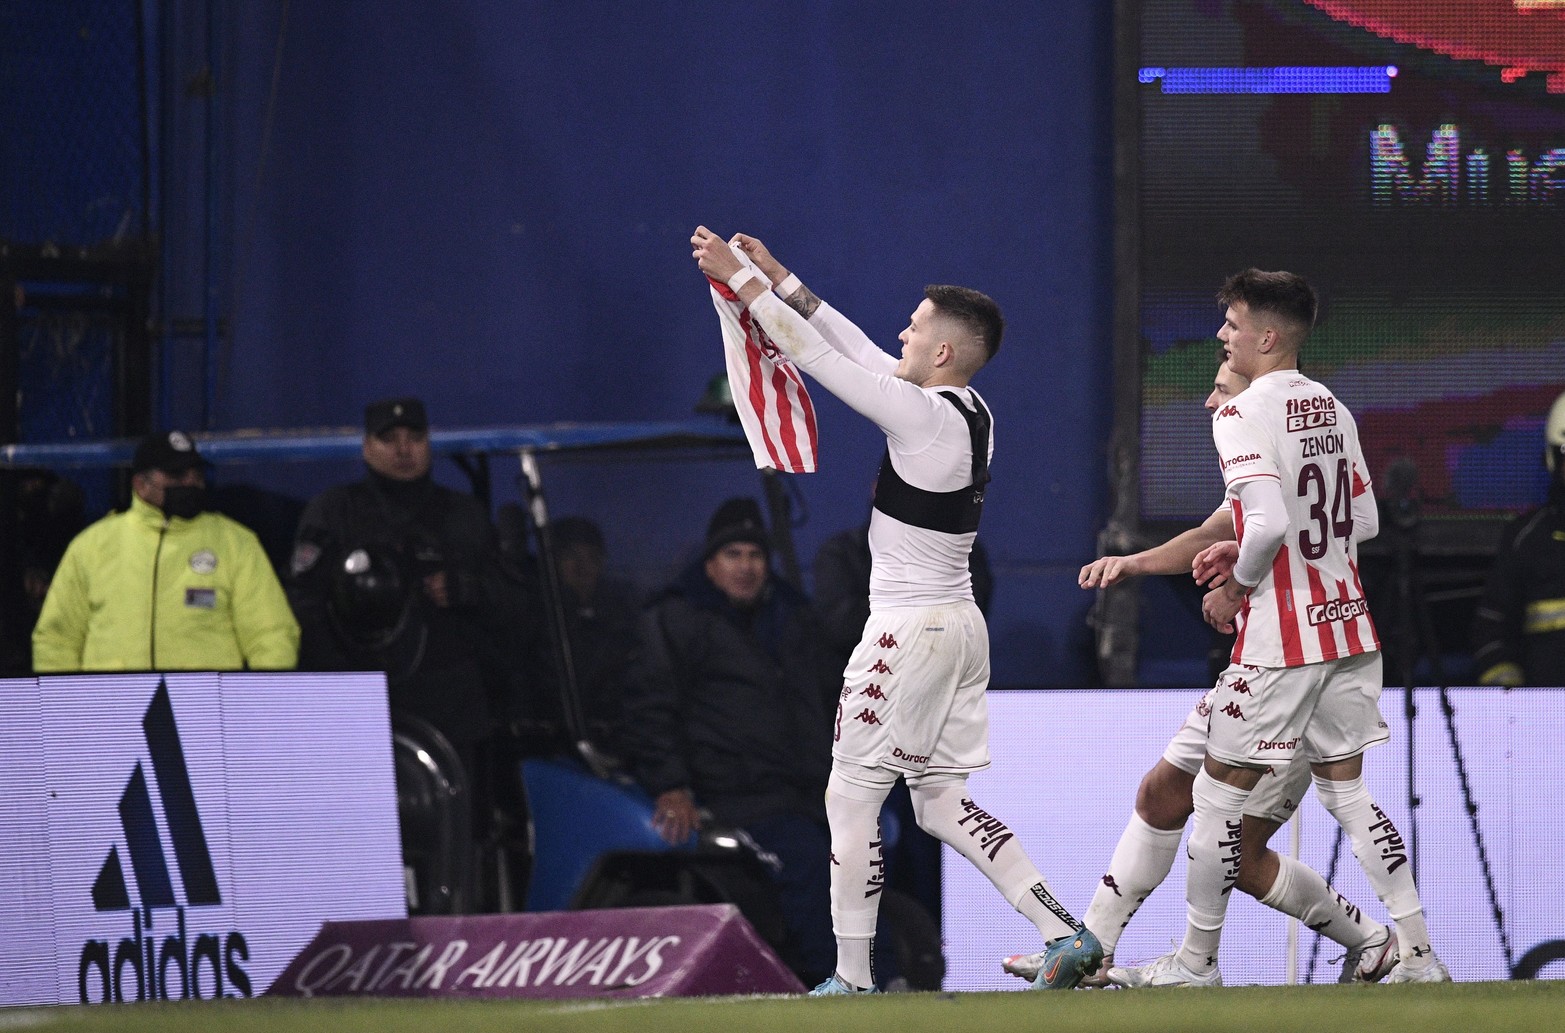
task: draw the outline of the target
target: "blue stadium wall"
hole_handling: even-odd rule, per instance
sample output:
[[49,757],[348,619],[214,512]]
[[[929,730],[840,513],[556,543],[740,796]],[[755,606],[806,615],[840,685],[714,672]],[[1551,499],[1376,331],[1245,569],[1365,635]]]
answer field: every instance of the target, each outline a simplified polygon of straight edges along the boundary
[[[1104,448],[1111,420],[1111,4],[1090,0],[1038,4],[802,0],[740,4],[393,0],[381,3],[176,2],[181,12],[218,11],[220,233],[213,234],[228,343],[211,369],[211,412],[188,362],[165,375],[164,419],[223,428],[351,424],[370,398],[420,393],[438,424],[683,419],[720,365],[716,319],[686,242],[694,225],[753,233],[881,344],[893,347],[926,282],[957,282],[990,291],[1008,316],[1004,349],[976,383],[996,413],[997,452],[983,532],[998,584],[991,616],[996,686],[1091,685],[1090,598],[1074,584],[1107,511]],[[638,550],[671,553],[699,538],[711,509],[726,495],[759,487],[744,465],[694,465],[615,474],[567,470],[556,479],[555,509],[590,513],[609,525],[611,560],[631,565]],[[883,441],[862,419],[819,391],[822,471],[796,481],[799,553],[806,563],[829,534],[862,522]],[[174,175],[165,213],[170,237],[200,237],[204,210]],[[252,470],[244,478],[279,491],[304,494],[344,472]],[[169,305],[197,306],[195,260],[176,247]],[[170,169],[200,169],[205,156],[199,134],[174,132]]]

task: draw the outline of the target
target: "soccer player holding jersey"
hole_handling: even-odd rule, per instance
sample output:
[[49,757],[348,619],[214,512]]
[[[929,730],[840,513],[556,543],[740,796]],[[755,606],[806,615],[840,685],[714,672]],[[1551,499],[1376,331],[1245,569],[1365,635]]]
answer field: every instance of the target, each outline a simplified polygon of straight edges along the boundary
[[[812,993],[820,995],[873,991],[871,947],[884,874],[878,821],[881,805],[898,777],[906,778],[919,825],[971,861],[1040,932],[1048,944],[1035,988],[1071,988],[1102,961],[1098,941],[1061,906],[1008,827],[973,801],[966,789],[967,775],[988,766],[987,729],[988,638],[984,619],[973,600],[968,560],[983,504],[993,446],[989,410],[968,381],[997,351],[1004,325],[998,307],[989,297],[964,287],[930,286],[903,333],[901,359],[881,351],[858,328],[803,287],[756,239],[739,235],[732,245],[700,226],[691,238],[694,257],[707,277],[730,287],[786,357],[886,433],[887,451],[877,480],[869,533],[872,562],[869,620],[846,669],[835,729],[834,760],[826,797],[832,841],[832,918],[838,941],[838,969]],[[734,247],[749,255],[760,275],[742,263]]]
[[1239,543],[1231,577],[1203,599],[1203,615],[1218,631],[1237,632],[1231,663],[1214,687],[1205,762],[1193,785],[1194,820],[1188,843],[1187,931],[1181,948],[1142,967],[1109,969],[1110,981],[1129,986],[1219,986],[1218,950],[1229,894],[1239,874],[1242,812],[1265,770],[1286,765],[1302,750],[1309,759],[1318,798],[1344,829],[1363,868],[1397,926],[1401,957],[1390,981],[1433,982],[1451,978],[1431,947],[1405,844],[1362,781],[1362,752],[1390,737],[1377,708],[1383,679],[1379,645],[1358,575],[1354,496],[1373,496],[1352,416],[1327,388],[1299,373],[1296,358],[1314,322],[1317,305],[1313,288],[1296,274],[1251,269],[1229,278],[1217,297],[1227,308],[1220,336],[1234,371],[1252,382],[1248,390],[1219,409],[1212,428]]

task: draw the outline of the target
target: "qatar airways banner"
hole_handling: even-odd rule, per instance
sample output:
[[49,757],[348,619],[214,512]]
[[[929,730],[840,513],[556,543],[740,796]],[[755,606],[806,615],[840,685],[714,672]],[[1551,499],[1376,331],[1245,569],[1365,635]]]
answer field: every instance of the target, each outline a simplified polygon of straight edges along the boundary
[[444,917],[328,923],[273,984],[270,994],[284,996],[364,996],[492,998],[658,997],[802,992],[804,988],[731,904],[698,906]]
[[[1456,980],[1502,980],[1517,976],[1565,979],[1565,898],[1550,892],[1565,848],[1565,802],[1555,788],[1565,727],[1565,689],[1478,688],[1448,689],[1449,720],[1438,689],[1416,688],[1410,737],[1402,689],[1386,689],[1380,703],[1393,739],[1365,754],[1365,783],[1409,846],[1434,947]],[[1013,830],[1062,902],[1080,919],[1093,896],[1135,802],[1136,787],[1205,689],[1000,691],[989,693],[993,766],[969,780],[974,801]],[[943,857],[943,911],[948,990],[1022,989],[1027,985],[1000,970],[1002,956],[1041,949],[1035,929],[1011,909],[972,866],[947,848]],[[1335,982],[1342,948],[1235,890],[1224,930],[1220,967],[1227,985]],[[1271,845],[1321,872],[1339,892],[1381,922],[1390,922],[1336,824],[1311,793]],[[1166,882],[1149,897],[1122,934],[1115,960],[1131,964],[1167,953],[1184,934],[1186,858],[1182,849]],[[1417,806],[1409,807],[1409,738]]]
[[388,711],[383,674],[190,674],[53,676],[0,681],[0,969],[0,1005],[66,1004],[252,996],[262,992],[327,920],[406,916]]

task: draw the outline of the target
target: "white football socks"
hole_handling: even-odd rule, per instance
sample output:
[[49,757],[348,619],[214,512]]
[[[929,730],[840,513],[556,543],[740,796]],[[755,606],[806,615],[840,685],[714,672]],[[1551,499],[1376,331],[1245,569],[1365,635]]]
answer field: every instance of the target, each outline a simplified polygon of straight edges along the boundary
[[1112,954],[1125,927],[1151,892],[1166,878],[1177,856],[1184,829],[1164,830],[1153,827],[1133,812],[1115,848],[1107,871],[1102,878],[1084,917],[1084,925],[1097,936],[1106,954]]
[[885,875],[879,820],[882,805],[894,783],[871,786],[847,781],[835,769],[829,777],[826,801],[832,848],[830,889],[832,922],[838,948],[836,975],[859,989],[874,986],[872,953],[879,903]]
[[1401,963],[1411,969],[1423,968],[1434,960],[1420,898],[1413,879],[1408,850],[1395,826],[1370,796],[1361,777],[1348,781],[1329,781],[1317,775],[1313,778],[1317,796],[1349,836],[1355,854],[1377,894],[1386,907],[1398,930]]
[[921,828],[959,852],[982,873],[1017,911],[1033,923],[1046,941],[1073,934],[1078,926],[1072,914],[1055,899],[1048,885],[1007,826],[974,803],[968,795],[965,779],[959,776],[921,777],[910,782],[910,793],[916,818]]
[[1289,856],[1278,854],[1279,872],[1269,891],[1260,899],[1262,903],[1299,920],[1308,928],[1347,948],[1355,948],[1379,936],[1386,928],[1334,890],[1319,873]]
[[1209,973],[1217,964],[1218,948],[1230,893],[1237,879],[1240,865],[1242,812],[1250,791],[1215,780],[1204,768],[1197,775],[1193,786],[1194,818],[1188,842],[1189,867],[1187,877],[1187,929],[1184,942],[1179,951],[1179,961],[1197,974]]

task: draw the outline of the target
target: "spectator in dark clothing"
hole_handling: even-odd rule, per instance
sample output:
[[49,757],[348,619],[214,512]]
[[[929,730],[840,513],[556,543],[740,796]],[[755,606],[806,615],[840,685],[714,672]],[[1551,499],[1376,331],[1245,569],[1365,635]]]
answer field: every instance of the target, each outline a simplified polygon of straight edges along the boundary
[[0,472],[6,480],[4,498],[14,504],[11,548],[19,579],[0,588],[0,676],[17,677],[32,674],[32,633],[56,569],[70,542],[87,525],[85,498],[80,486],[45,469],[30,468]]
[[604,575],[606,548],[603,533],[596,523],[584,517],[564,517],[551,523],[551,538],[564,602],[566,630],[569,637],[580,702],[588,733],[595,743],[616,753],[615,728],[622,711],[623,690],[635,644],[639,594],[629,583]]
[[1477,612],[1474,627],[1475,664],[1482,684],[1548,686],[1565,686],[1565,393],[1553,403],[1545,428],[1545,461],[1550,474],[1548,499],[1544,505],[1515,517],[1506,527]]
[[709,820],[741,828],[782,863],[776,877],[793,947],[789,960],[807,984],[833,971],[836,952],[829,911],[829,840],[824,805],[840,671],[815,615],[801,592],[770,572],[768,539],[755,501],[736,498],[722,504],[709,525],[703,557],[649,604],[641,617],[637,654],[626,689],[620,740],[635,776],[656,799],[655,825],[668,842],[681,843]]

